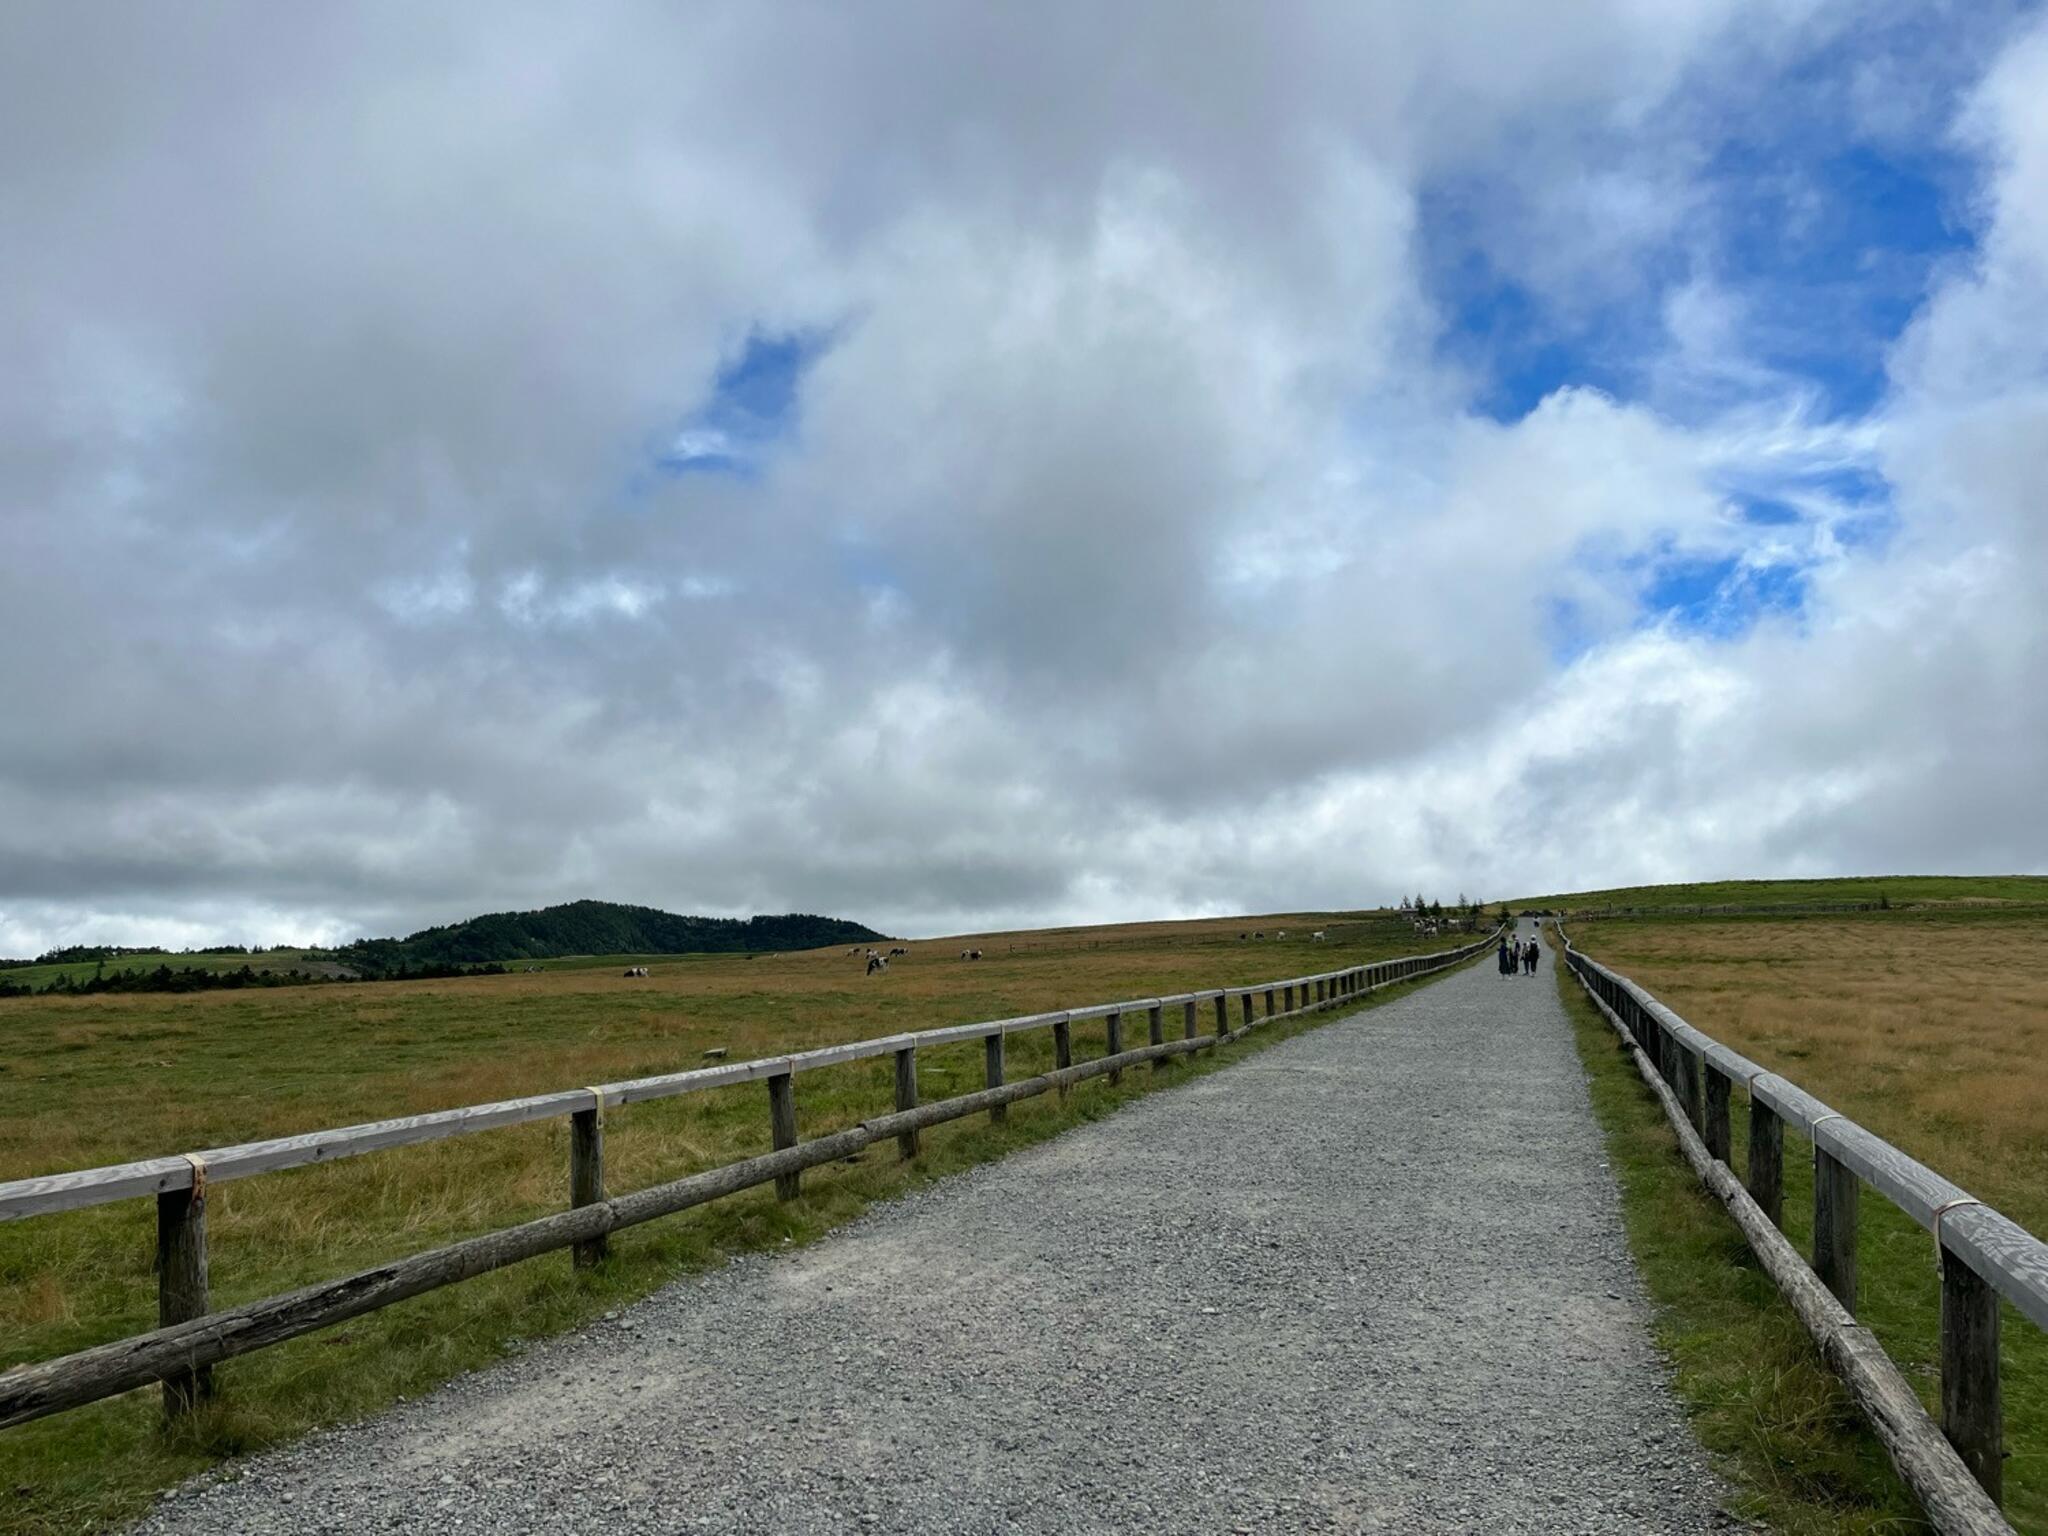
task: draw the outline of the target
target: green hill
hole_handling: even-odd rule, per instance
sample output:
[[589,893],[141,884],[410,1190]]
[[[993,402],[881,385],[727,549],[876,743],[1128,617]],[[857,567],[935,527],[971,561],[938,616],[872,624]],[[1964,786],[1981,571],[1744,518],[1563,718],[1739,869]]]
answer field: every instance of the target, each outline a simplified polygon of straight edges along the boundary
[[2048,876],[1906,876],[1702,882],[1609,889],[1529,897],[1508,903],[1515,909],[1674,911],[1680,909],[1758,910],[1782,907],[2000,905],[2048,903]]
[[864,925],[805,913],[732,919],[677,915],[646,907],[587,900],[532,911],[486,914],[460,923],[424,929],[403,939],[364,939],[332,952],[332,958],[372,976],[421,967],[549,959],[572,955],[631,955],[796,950],[836,944],[872,943],[884,937]]

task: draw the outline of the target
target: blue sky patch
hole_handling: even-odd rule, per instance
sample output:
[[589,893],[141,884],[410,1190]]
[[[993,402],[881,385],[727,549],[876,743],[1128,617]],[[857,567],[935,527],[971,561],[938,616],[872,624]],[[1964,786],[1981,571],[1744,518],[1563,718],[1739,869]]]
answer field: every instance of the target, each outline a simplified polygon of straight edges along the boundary
[[793,430],[803,374],[831,346],[829,333],[809,332],[775,335],[751,332],[737,357],[722,365],[714,378],[709,400],[680,424],[658,459],[660,468],[674,474],[711,472],[751,476],[765,451]]
[[1744,521],[1756,526],[1773,527],[1796,524],[1802,520],[1802,514],[1795,508],[1780,500],[1766,497],[1750,498],[1737,496],[1734,500],[1740,515]]
[[1678,558],[1654,566],[1641,600],[1645,624],[1668,622],[1687,632],[1722,639],[1739,637],[1768,615],[1799,613],[1805,601],[1807,582],[1803,569],[1790,563],[1757,565],[1732,556],[1717,558]]
[[1501,270],[1482,247],[1478,222],[1484,208],[1498,190],[1476,181],[1446,181],[1424,189],[1418,200],[1422,269],[1442,320],[1438,354],[1466,371],[1474,383],[1473,409],[1503,424],[1521,419],[1558,388],[1588,386],[1622,398],[1634,393],[1624,362],[1635,345],[1628,338],[1649,316],[1623,304],[1573,318],[1554,313],[1537,293],[1511,273]]
[[[1617,254],[1619,282],[1592,272],[1553,302],[1538,289],[1547,221],[1585,216],[1528,204],[1529,178],[1514,170],[1483,177],[1445,177],[1422,188],[1416,205],[1421,268],[1440,321],[1437,349],[1474,379],[1473,409],[1499,421],[1516,421],[1561,386],[1588,385],[1625,402],[1648,400],[1675,345],[1663,309],[1669,298],[1696,284],[1727,306],[1736,374],[1678,376],[1678,397],[1654,401],[1667,415],[1698,419],[1755,398],[1759,378],[1774,377],[1805,395],[1822,419],[1855,419],[1877,407],[1887,386],[1885,355],[1924,301],[1941,267],[1972,246],[1970,157],[1942,140],[1918,139],[1908,148],[1861,139],[1821,83],[1854,62],[1840,49],[1828,51],[1759,110],[1732,115],[1722,136],[1687,173],[1692,202],[1666,235]],[[1569,243],[1584,232],[1559,227],[1555,237]],[[1613,160],[1626,163],[1630,146],[1616,143]]]

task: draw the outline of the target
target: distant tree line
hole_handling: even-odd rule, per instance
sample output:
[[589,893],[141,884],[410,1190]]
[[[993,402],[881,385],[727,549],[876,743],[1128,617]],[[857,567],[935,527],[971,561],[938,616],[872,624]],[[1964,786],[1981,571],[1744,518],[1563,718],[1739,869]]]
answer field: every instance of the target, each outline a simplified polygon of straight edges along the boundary
[[[1462,891],[1448,908],[1439,898],[1431,898],[1419,892],[1412,897],[1402,897],[1397,910],[1417,918],[1440,920],[1447,918],[1474,930],[1482,919],[1484,904],[1480,900],[1468,898]],[[1501,911],[1504,919],[1506,909],[1503,904]]]
[[41,987],[11,981],[0,975],[0,998],[59,995],[93,995],[103,993],[185,993],[212,990],[350,983],[368,979],[390,981],[507,974],[504,966],[493,962],[474,966],[442,965],[402,967],[369,979],[338,972],[312,972],[296,967],[281,971],[265,968],[258,970],[246,963],[233,970],[174,968],[162,963],[154,969],[134,968],[110,972],[97,965],[93,976],[78,980],[63,972]]
[[[171,953],[160,946],[73,945],[49,950],[33,961],[0,960],[0,970],[19,966],[100,962],[129,956]],[[246,946],[226,944],[185,949],[176,953],[203,956],[234,956],[259,954],[263,952]]]

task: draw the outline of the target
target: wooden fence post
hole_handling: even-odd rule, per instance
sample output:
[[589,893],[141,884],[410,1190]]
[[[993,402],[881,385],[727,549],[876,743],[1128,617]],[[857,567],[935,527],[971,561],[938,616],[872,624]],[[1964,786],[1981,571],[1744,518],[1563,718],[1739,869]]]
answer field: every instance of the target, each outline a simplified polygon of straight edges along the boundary
[[[1106,1054],[1113,1056],[1121,1053],[1123,1048],[1121,1012],[1112,1012],[1106,1016]],[[1112,1069],[1108,1075],[1111,1086],[1121,1082],[1121,1069]]]
[[1701,1080],[1701,1061],[1699,1055],[1673,1039],[1672,1046],[1674,1061],[1680,1075],[1680,1098],[1683,1106],[1696,1131],[1704,1131],[1704,1105]]
[[[798,1142],[797,1121],[793,1092],[793,1075],[785,1072],[767,1077],[773,1147],[778,1150],[794,1147]],[[777,1198],[782,1201],[793,1200],[799,1195],[801,1173],[777,1175],[775,1182]]]
[[1191,998],[1183,1004],[1183,1039],[1195,1039],[1198,1034],[1198,1002]]
[[[570,1155],[570,1203],[573,1208],[602,1202],[604,1198],[604,1134],[601,1104],[571,1114]],[[602,1261],[608,1250],[608,1238],[600,1236],[572,1246],[572,1268],[579,1270],[592,1268]]]
[[[157,1196],[157,1262],[159,1325],[166,1326],[204,1316],[209,1310],[208,1268],[204,1176],[196,1168],[194,1188],[161,1192]],[[188,1412],[214,1391],[210,1365],[163,1378],[162,1403],[166,1419]]]
[[1857,1249],[1860,1182],[1853,1170],[1816,1145],[1814,1167],[1813,1268],[1820,1279],[1852,1315],[1857,1311]]
[[[1148,1011],[1148,1035],[1149,1043],[1156,1046],[1165,1043],[1163,1015],[1163,1005],[1155,1003]],[[1168,1058],[1162,1056],[1152,1062],[1152,1069],[1155,1074],[1165,1071],[1168,1066]]]
[[[985,1054],[985,1087],[992,1088],[1003,1086],[1005,1079],[1005,1036],[999,1029],[984,1036]],[[991,1125],[1003,1123],[1007,1116],[1007,1105],[999,1104],[990,1107],[988,1112]]]
[[1285,1011],[1292,1013],[1296,1010],[1295,993],[1296,989],[1293,984],[1288,984],[1283,989],[1283,999]]
[[1705,1066],[1705,1093],[1703,1139],[1710,1155],[1726,1165],[1731,1161],[1731,1119],[1730,1114],[1731,1082],[1724,1072],[1711,1061]]
[[1254,1005],[1252,993],[1248,991],[1240,995],[1242,1027],[1248,1031],[1254,1023]]
[[[895,1076],[895,1109],[900,1112],[915,1109],[919,1103],[915,1046],[898,1049],[894,1054]],[[913,1159],[920,1154],[919,1132],[914,1128],[899,1134],[897,1139],[901,1158]]]
[[1772,1108],[1758,1100],[1752,1091],[1750,1100],[1747,1179],[1746,1184],[1751,1196],[1768,1219],[1782,1231],[1783,1225],[1783,1128],[1781,1119]]
[[1993,1500],[2002,1503],[2003,1442],[2000,1367],[2000,1307],[1998,1293],[1964,1261],[1943,1249],[1941,1253],[1941,1386],[1943,1431],[1975,1478]]
[[1219,992],[1214,999],[1215,1031],[1219,1047],[1224,1035],[1228,1033],[1228,1011],[1226,994]]
[[1276,989],[1270,987],[1265,990],[1264,997],[1265,1017],[1269,1020],[1275,1016],[1276,1010]]
[[[1063,1016],[1053,1023],[1056,1069],[1072,1066],[1071,1021]],[[1063,1100],[1069,1093],[1069,1086],[1063,1080],[1059,1086],[1059,1095]]]

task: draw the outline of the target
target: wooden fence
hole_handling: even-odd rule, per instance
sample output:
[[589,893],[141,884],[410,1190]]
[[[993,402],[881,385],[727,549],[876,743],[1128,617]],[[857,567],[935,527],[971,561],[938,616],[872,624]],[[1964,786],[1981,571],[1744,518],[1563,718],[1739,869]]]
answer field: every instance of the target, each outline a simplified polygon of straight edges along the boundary
[[[160,1381],[167,1413],[183,1412],[212,1392],[211,1367],[226,1359],[312,1332],[418,1294],[566,1246],[578,1268],[597,1262],[610,1233],[773,1180],[780,1199],[795,1198],[803,1170],[839,1160],[893,1137],[904,1157],[916,1156],[921,1130],[978,1112],[1000,1122],[1009,1104],[1105,1074],[1115,1082],[1124,1069],[1234,1042],[1262,1024],[1345,1004],[1370,991],[1455,966],[1494,942],[1491,937],[1452,950],[1364,964],[1287,980],[1091,1006],[908,1033],[773,1057],[0,1184],[0,1220],[16,1220],[128,1198],[156,1198],[160,1327],[150,1332],[0,1372],[0,1429]],[[218,1313],[208,1309],[206,1189],[226,1180],[562,1116],[570,1118],[569,1210]],[[765,1081],[774,1151],[622,1196],[605,1196],[603,1114],[607,1108],[755,1081]],[[895,1058],[895,1111],[810,1141],[798,1138],[794,1080],[804,1072],[882,1056]],[[977,1039],[984,1043],[985,1090],[920,1105],[917,1051]],[[1005,1080],[1005,1040],[1038,1029],[1051,1031],[1056,1066],[1033,1079]],[[1073,1059],[1072,1025],[1104,1019],[1106,1055],[1078,1064]],[[1149,1043],[1126,1050],[1123,1021],[1144,1014]],[[1167,1012],[1180,1010],[1180,1039],[1167,1039]],[[1200,1033],[1204,1012],[1214,1015],[1211,1031]]]
[[[1639,1070],[1663,1103],[1690,1163],[1734,1217],[1752,1248],[1858,1403],[1938,1531],[2010,1533],[1996,1505],[2002,1496],[2003,1433],[1999,1349],[2001,1296],[2037,1327],[2048,1328],[2048,1245],[1935,1172],[1799,1088],[1694,1028],[1637,984],[1572,947],[1561,927],[1566,962],[1611,1023],[1632,1047]],[[1856,1323],[1858,1200],[1862,1185],[1875,1189],[1932,1234],[1941,1287],[1941,1427],[1937,1430],[1909,1385],[1869,1331]],[[1814,1162],[1813,1256],[1809,1265],[1782,1236],[1783,1131],[1788,1123],[1812,1142]],[[1731,1166],[1731,1101],[1739,1085],[1749,1105],[1746,1181]]]

